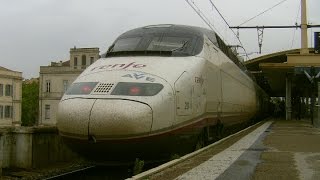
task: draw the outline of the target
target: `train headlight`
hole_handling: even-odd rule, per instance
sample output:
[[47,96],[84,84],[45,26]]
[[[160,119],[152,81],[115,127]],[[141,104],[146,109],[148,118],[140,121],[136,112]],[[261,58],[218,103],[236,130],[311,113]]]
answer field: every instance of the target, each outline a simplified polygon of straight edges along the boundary
[[66,93],[68,95],[86,95],[91,93],[91,92],[95,87],[98,83],[99,82],[80,82],[78,83],[73,83],[68,89]]
[[163,85],[162,84],[154,83],[142,83],[124,82],[119,82],[115,88],[112,92],[111,95],[117,95],[136,96],[153,96],[157,94],[163,89]]

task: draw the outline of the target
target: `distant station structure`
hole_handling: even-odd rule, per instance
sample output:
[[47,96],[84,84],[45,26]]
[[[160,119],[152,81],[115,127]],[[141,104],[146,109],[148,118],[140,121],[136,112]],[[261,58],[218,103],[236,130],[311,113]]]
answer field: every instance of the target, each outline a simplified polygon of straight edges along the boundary
[[[320,54],[316,54],[313,48],[308,50],[311,52],[307,54],[300,54],[300,49],[296,49],[274,53],[259,57],[245,62],[246,66],[256,78],[259,85],[268,92],[270,96],[277,97],[286,97],[286,119],[291,120],[293,111],[292,106],[292,99],[301,98],[306,98],[303,100],[307,101],[313,98],[317,95],[315,88],[316,79],[314,79],[319,71],[317,67],[320,67]],[[308,79],[308,75],[310,76]]]
[[[318,113],[313,113],[316,109],[320,114],[320,108],[318,111],[315,107],[316,96],[320,95],[317,91],[317,82],[320,75],[320,60],[319,47],[320,41],[319,32],[314,33],[314,48],[308,48],[308,38],[307,29],[310,28],[320,27],[320,25],[307,25],[307,11],[306,0],[301,0],[301,25],[289,26],[246,26],[231,27],[229,28],[244,29],[248,28],[251,29],[256,28],[258,32],[259,47],[261,51],[263,32],[263,28],[301,28],[301,48],[270,54],[249,60],[245,64],[252,74],[254,74],[260,86],[266,90],[271,96],[284,97],[286,99],[285,103],[286,119],[291,121],[293,113],[300,119],[300,107],[293,109],[293,104],[299,104],[303,102],[307,104],[311,104],[310,110],[312,123],[316,126],[320,127],[320,123],[318,123],[318,117],[316,122],[313,121],[314,117]],[[320,91],[320,83],[318,89]]]

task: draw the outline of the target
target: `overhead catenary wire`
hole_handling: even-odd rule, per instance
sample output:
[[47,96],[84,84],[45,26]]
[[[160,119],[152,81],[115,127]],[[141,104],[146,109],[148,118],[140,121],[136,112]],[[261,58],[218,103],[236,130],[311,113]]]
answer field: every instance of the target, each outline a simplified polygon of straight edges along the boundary
[[231,26],[229,24],[223,16],[215,5],[212,1],[213,0],[209,0],[209,1],[211,4],[216,10],[220,16],[227,25],[229,27]]
[[[299,24],[297,22],[298,20],[301,8],[301,3],[299,3],[299,6],[295,21],[296,25]],[[291,48],[290,49],[294,48],[293,47],[294,42],[295,40],[295,36],[297,29],[294,29],[293,38],[292,39]]]
[[[299,28],[301,27],[297,25],[297,22],[295,26],[248,26],[244,27],[243,25],[242,27],[240,26],[248,22],[265,13],[269,11],[283,3],[287,1],[288,0],[283,0],[278,3],[269,8],[268,8],[257,15],[245,21],[238,26],[229,27],[232,29],[235,28],[239,31],[239,29],[248,29],[253,28],[257,29],[257,32],[260,29],[262,29],[262,33],[264,28],[278,28],[276,29],[283,28]],[[262,40],[261,37],[263,36],[263,32],[260,36],[259,33],[259,32],[258,33],[258,41],[260,50],[259,52],[261,53]],[[293,47],[294,38],[292,41],[292,45]],[[308,25],[308,28],[312,26]],[[295,35],[295,30],[294,32],[294,37]]]
[[[259,28],[272,29],[281,29],[296,28],[301,28],[301,25],[288,25],[290,26],[284,25],[286,26],[232,26],[229,28],[236,29],[255,29]],[[320,27],[320,25],[313,25],[309,24],[308,23],[307,28],[316,28]]]
[[[242,25],[248,22],[265,13],[269,11],[283,3],[289,0],[283,0],[253,17],[240,24],[239,26],[235,26],[231,27],[230,26],[226,19],[223,16],[215,5],[212,1],[213,0],[209,0],[210,4],[211,2],[212,7],[214,7],[223,20],[231,30],[238,40],[244,51],[247,58],[249,58],[248,54],[243,46],[243,45],[239,37],[239,33],[237,33],[236,33],[231,29],[237,29],[238,32],[239,32],[239,29],[257,29],[262,28],[262,29],[266,28],[270,29],[289,28],[302,28],[296,23],[293,27],[292,25],[290,26],[247,26],[245,27],[240,25]],[[204,18],[200,16],[201,12],[203,14],[200,10],[199,12],[193,7],[192,7],[190,2],[189,1],[189,0],[185,0],[197,13],[204,21]],[[315,28],[320,27],[320,25],[312,25],[309,24],[308,23],[307,28]],[[296,31],[294,31],[294,35],[291,46],[293,46]],[[210,23],[209,27],[212,29],[213,25]],[[193,4],[195,5],[194,0],[190,0]],[[296,20],[296,22],[298,18],[298,14]],[[208,22],[210,22],[207,17]],[[217,30],[216,32],[218,34],[219,34]],[[301,10],[301,6],[300,4],[300,8]],[[223,36],[218,35],[221,37]]]
[[[211,24],[209,19],[204,15],[200,9],[201,8],[198,8],[194,2],[194,1],[189,2],[189,0],[185,0],[189,5],[189,6],[193,8],[193,9],[207,25],[213,30],[221,37],[222,37],[219,33],[219,32],[215,30],[214,26]],[[249,57],[238,35],[232,30],[231,30],[235,36],[238,40],[245,53],[246,56],[249,60]],[[217,11],[229,28],[230,28],[230,26],[229,24],[217,8],[211,0],[209,0],[212,5]]]
[[185,0],[189,5],[198,15],[208,26],[211,30],[215,31],[220,37],[222,37],[212,24],[208,18],[204,15],[204,12],[203,14],[201,10],[194,2],[194,1]]
[[216,5],[211,1],[213,0],[209,0],[209,1],[211,4],[215,9],[223,20],[227,25],[229,28],[233,33],[238,40],[245,53],[246,56],[249,60],[249,57],[246,50],[243,45],[237,33],[235,32],[233,31],[235,30],[230,29],[230,25],[229,24],[222,14],[220,12]]
[[239,25],[237,26],[240,26],[247,23],[248,22],[265,13],[269,11],[278,6],[288,0],[282,0],[282,1],[276,4],[260,13],[253,17],[245,21]]

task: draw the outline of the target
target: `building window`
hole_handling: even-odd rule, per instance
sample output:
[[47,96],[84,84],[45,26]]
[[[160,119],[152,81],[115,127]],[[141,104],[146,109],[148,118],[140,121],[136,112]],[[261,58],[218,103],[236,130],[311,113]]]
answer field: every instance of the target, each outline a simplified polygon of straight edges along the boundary
[[85,66],[86,64],[86,56],[84,55],[82,55],[82,66]]
[[0,96],[3,96],[3,84],[0,84]]
[[94,57],[90,57],[90,64],[93,64],[94,62]]
[[0,119],[3,119],[3,107],[4,106],[0,105]]
[[5,106],[5,118],[12,118],[13,113],[12,108],[12,106]]
[[63,80],[63,92],[66,92],[68,87],[68,80]]
[[50,119],[50,105],[45,105],[45,119]]
[[51,92],[51,82],[52,81],[48,80],[46,82],[46,92]]
[[74,66],[77,66],[78,65],[78,61],[77,57],[74,57]]
[[5,88],[5,96],[12,96],[13,92],[13,90],[12,85],[6,85]]

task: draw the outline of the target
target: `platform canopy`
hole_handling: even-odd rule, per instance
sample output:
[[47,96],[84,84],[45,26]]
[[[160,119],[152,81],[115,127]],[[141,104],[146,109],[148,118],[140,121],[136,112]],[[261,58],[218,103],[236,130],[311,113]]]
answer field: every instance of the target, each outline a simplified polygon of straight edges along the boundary
[[314,54],[314,49],[309,49],[310,54],[302,55],[300,53],[300,49],[294,49],[275,53],[262,56],[246,61],[245,64],[247,68],[255,77],[258,83],[270,96],[275,97],[286,97],[286,78],[291,78],[292,82],[292,94],[293,96],[297,95],[301,97],[310,97],[312,84],[303,71],[307,69],[306,73],[310,73],[310,68],[316,67],[320,67],[320,54]]

